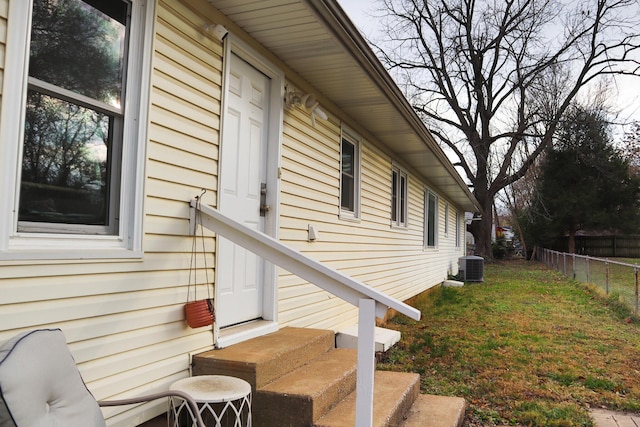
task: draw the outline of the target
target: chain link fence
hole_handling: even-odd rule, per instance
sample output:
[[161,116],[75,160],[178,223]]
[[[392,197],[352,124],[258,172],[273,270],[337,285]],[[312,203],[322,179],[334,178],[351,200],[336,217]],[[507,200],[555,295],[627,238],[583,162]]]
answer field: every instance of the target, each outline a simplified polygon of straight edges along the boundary
[[639,312],[639,298],[638,285],[640,267],[634,259],[618,259],[614,260],[567,253],[546,249],[542,249],[538,254],[537,258],[550,268],[560,272],[566,276],[584,283],[590,284],[602,289],[607,296],[616,296],[637,316]]

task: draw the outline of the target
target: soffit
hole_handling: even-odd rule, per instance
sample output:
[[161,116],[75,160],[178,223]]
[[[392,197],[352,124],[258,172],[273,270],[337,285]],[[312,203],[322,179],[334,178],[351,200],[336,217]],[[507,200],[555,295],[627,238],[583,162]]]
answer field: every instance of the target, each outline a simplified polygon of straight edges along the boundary
[[430,186],[467,211],[478,211],[477,202],[444,153],[427,130],[359,32],[335,0],[208,0],[212,5],[275,55],[322,95],[367,130],[426,180]]

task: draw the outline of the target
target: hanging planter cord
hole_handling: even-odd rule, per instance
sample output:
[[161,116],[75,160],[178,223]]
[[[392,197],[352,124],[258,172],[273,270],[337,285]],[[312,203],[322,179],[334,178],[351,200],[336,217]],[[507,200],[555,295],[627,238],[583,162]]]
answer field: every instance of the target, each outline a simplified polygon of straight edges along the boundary
[[[193,234],[189,271],[189,277],[187,293],[187,302],[185,306],[185,315],[187,323],[191,328],[196,328],[211,325],[215,320],[213,301],[211,297],[211,291],[209,286],[208,269],[206,258],[206,252],[204,234],[204,229],[201,216],[200,207],[202,196],[207,192],[204,188],[201,194],[196,197],[195,227]],[[197,295],[197,243],[198,237],[197,232],[198,224],[200,227],[200,235],[202,243],[202,250],[204,262],[206,284],[207,290],[207,298],[198,300]],[[193,289],[194,300],[190,301],[190,291],[193,284]]]

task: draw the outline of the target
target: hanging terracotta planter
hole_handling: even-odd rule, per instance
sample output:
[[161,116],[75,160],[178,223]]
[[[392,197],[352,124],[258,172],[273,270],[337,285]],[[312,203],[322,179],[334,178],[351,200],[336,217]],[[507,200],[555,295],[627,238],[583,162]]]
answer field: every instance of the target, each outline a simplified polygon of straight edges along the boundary
[[[206,252],[201,215],[199,209],[199,201],[206,191],[204,188],[202,194],[196,197],[198,204],[196,208],[196,228],[199,224],[201,233],[200,238],[202,245],[202,252],[204,260],[204,268],[206,279],[205,283],[206,285],[208,298],[204,299],[197,299],[197,242],[198,238],[196,230],[192,230],[193,234],[189,272],[189,278],[187,290],[187,301],[185,305],[185,320],[189,327],[196,328],[212,325],[215,320],[214,302],[211,296],[211,291],[210,287],[212,284],[209,280],[206,259]],[[190,297],[190,291],[193,286],[193,301]]]
[[187,302],[185,306],[185,315],[188,326],[192,328],[197,328],[205,326],[212,325],[215,319],[215,316],[213,308],[213,299],[202,299],[204,300],[199,300]]

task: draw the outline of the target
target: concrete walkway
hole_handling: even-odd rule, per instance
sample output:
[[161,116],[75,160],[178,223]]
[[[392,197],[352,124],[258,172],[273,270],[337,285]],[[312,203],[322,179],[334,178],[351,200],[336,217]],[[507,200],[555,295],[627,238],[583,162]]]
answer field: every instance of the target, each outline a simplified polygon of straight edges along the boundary
[[601,409],[593,409],[589,412],[594,421],[594,427],[640,427],[640,414],[636,414],[612,411]]

